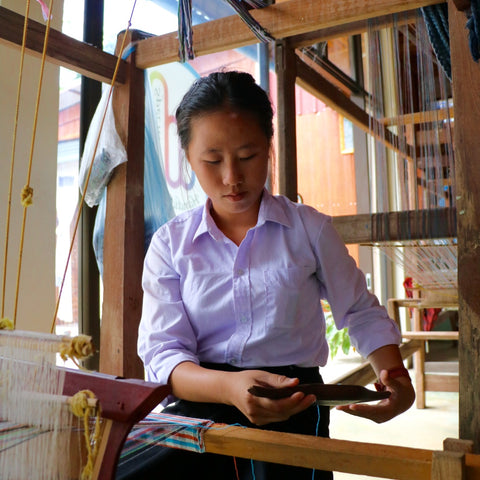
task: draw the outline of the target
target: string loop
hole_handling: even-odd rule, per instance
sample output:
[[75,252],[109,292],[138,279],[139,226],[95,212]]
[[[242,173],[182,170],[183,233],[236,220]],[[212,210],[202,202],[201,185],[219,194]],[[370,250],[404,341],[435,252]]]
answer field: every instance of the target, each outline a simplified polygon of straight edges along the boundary
[[[90,480],[92,474],[95,461],[98,451],[101,438],[100,420],[101,412],[100,406],[94,407],[89,405],[88,400],[96,398],[93,392],[89,390],[81,390],[72,397],[70,405],[71,412],[77,417],[83,419],[84,425],[84,431],[87,453],[87,461],[81,473],[81,480]],[[95,425],[91,433],[89,418],[94,415],[96,409]]]

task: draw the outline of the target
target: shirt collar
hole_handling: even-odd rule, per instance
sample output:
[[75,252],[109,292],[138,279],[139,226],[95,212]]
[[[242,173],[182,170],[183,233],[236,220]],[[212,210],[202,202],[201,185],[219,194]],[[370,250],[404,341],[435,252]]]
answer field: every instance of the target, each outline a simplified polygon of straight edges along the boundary
[[[283,203],[280,202],[264,188],[260,207],[257,224],[255,228],[257,228],[268,222],[278,223],[289,228],[293,225],[292,224],[284,208]],[[194,241],[203,234],[208,233],[217,241],[224,239],[223,235],[216,225],[211,215],[210,210],[212,205],[211,201],[208,197],[203,208],[201,223],[199,223],[192,241]]]
[[266,189],[264,189],[258,217],[257,227],[262,225],[268,221],[281,224],[289,228],[293,225],[284,207],[283,202],[278,201],[278,198],[269,193]]

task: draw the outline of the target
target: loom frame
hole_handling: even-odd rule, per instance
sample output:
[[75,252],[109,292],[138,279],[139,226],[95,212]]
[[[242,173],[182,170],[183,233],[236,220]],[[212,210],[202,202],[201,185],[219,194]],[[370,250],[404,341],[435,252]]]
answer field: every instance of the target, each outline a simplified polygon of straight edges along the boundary
[[[465,30],[465,15],[457,7],[458,1],[448,0],[451,35],[453,89],[455,99],[457,191],[461,193],[455,225],[448,236],[458,236],[460,329],[459,336],[460,378],[460,437],[474,441],[474,452],[480,451],[480,411],[477,407],[480,381],[480,352],[476,347],[480,341],[480,299],[477,292],[480,285],[480,250],[477,243],[480,230],[480,170],[469,158],[480,158],[480,147],[475,126],[480,123],[479,92],[480,69],[470,58]],[[108,340],[102,339],[101,351],[114,351],[115,355],[103,358],[102,371],[132,377],[144,376],[137,363],[130,360],[137,357],[131,339],[139,320],[139,304],[141,297],[136,288],[133,295],[127,286],[139,283],[138,268],[132,273],[129,266],[143,256],[143,236],[140,242],[138,233],[141,216],[135,218],[127,205],[143,203],[143,191],[138,179],[142,161],[134,151],[136,146],[144,144],[133,133],[125,134],[136,118],[143,125],[141,110],[142,100],[131,84],[142,68],[176,60],[178,48],[174,33],[140,41],[136,56],[128,62],[121,62],[117,84],[124,90],[115,97],[116,109],[125,113],[121,117],[126,123],[123,129],[128,152],[133,152],[127,166],[121,166],[112,178],[108,195],[118,199],[121,212],[107,209],[105,248],[109,251],[121,251],[120,270],[112,267],[106,258],[104,283],[113,287],[105,299],[105,309],[120,304],[122,308],[103,318],[103,328],[119,332]],[[366,19],[444,2],[385,0],[380,1],[288,0],[252,13],[277,38],[278,59],[291,66],[294,46],[318,37],[325,39],[359,30]],[[48,60],[107,83],[112,76],[115,57],[57,32],[52,34]],[[287,139],[295,139],[295,125],[291,94],[298,77],[280,63],[278,69],[280,98],[284,99],[279,114],[279,131],[285,134],[278,164],[281,178],[280,193],[296,199],[296,166],[295,149]],[[256,42],[254,36],[234,17],[195,27],[196,51],[199,55]],[[23,29],[23,17],[0,6],[0,41],[18,48],[19,23]],[[29,23],[28,52],[38,55],[43,24]],[[367,233],[339,228],[346,243],[356,243]],[[299,21],[299,12],[307,10],[321,13],[308,22]],[[357,216],[350,216],[337,225],[361,221]],[[156,49],[165,53],[162,58],[150,59]],[[225,44],[225,38],[231,38],[233,43]],[[111,238],[107,242],[107,229]]]
[[93,391],[101,407],[101,416],[104,422],[97,460],[94,466],[92,480],[114,479],[117,465],[120,454],[128,434],[135,423],[137,423],[150,413],[170,392],[170,387],[156,384],[137,379],[124,379],[110,375],[65,369],[64,395],[72,396],[82,390],[89,390]]

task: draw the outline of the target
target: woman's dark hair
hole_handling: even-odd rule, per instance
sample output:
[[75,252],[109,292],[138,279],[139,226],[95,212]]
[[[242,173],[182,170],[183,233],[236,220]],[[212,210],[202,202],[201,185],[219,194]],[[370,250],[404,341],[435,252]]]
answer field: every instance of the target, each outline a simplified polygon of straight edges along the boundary
[[251,113],[257,118],[259,125],[270,142],[273,136],[273,109],[269,98],[265,91],[255,83],[254,78],[246,72],[230,71],[212,73],[195,81],[180,103],[176,111],[177,132],[183,149],[187,149],[191,139],[191,120],[195,117],[211,112],[217,111],[226,107]]

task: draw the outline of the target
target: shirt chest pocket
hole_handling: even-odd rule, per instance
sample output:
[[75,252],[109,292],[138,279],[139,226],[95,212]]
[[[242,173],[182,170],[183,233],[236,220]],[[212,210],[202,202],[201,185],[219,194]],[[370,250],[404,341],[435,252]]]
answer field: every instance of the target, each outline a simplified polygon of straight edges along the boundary
[[298,326],[302,318],[302,308],[305,308],[304,300],[304,296],[309,295],[310,289],[308,285],[316,282],[311,267],[289,267],[284,269],[274,270],[264,270],[264,280],[266,299],[266,313],[265,317],[267,330],[278,328],[284,329],[286,328],[290,329]]

